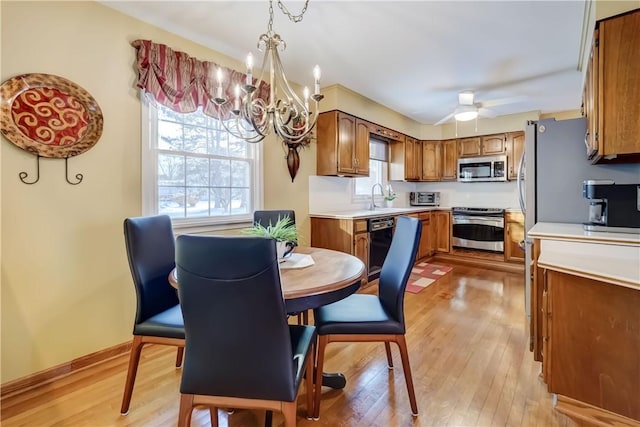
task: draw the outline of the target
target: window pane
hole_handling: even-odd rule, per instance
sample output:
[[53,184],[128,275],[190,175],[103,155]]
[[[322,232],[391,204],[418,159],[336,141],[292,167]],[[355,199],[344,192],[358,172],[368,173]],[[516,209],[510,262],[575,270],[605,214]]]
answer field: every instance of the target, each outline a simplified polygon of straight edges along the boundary
[[211,204],[210,215],[229,215],[229,200],[231,199],[230,194],[231,190],[228,188],[211,188],[210,193],[211,200],[210,202]]
[[231,207],[231,214],[244,214],[249,213],[252,209],[250,201],[250,194],[249,189],[232,189]]
[[158,124],[158,148],[165,150],[182,150],[183,144],[183,129],[181,124],[171,122],[161,121]]
[[187,194],[186,199],[187,207],[186,214],[188,217],[203,216],[209,216],[209,211],[208,190],[200,188],[187,188]]
[[184,151],[195,153],[207,153],[207,141],[206,128],[200,127],[185,125],[184,128]]
[[228,187],[230,186],[230,177],[231,173],[230,168],[230,160],[210,159],[211,173],[211,186]]
[[180,155],[158,154],[158,162],[157,179],[159,185],[185,186],[185,172],[184,157]]
[[187,186],[197,186],[208,187],[209,183],[209,160],[206,158],[201,158],[187,157],[187,161],[186,182]]
[[231,161],[231,187],[244,187],[248,188],[250,184],[250,166],[249,162],[245,161]]
[[158,186],[158,193],[159,206],[158,213],[161,214],[166,214],[172,217],[183,217],[185,210],[185,197],[184,188],[170,187]]
[[214,129],[209,129],[209,138],[210,142],[209,149],[209,153],[222,156],[228,156],[228,138],[225,131]]

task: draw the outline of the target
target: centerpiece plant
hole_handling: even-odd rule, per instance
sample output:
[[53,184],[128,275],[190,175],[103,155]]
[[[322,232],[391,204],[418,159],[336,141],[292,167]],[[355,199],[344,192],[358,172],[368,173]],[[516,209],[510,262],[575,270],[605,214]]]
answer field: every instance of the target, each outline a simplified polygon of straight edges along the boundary
[[292,252],[298,241],[298,232],[294,222],[287,216],[281,218],[274,224],[269,223],[266,227],[260,223],[256,223],[251,227],[243,230],[243,233],[249,235],[263,237],[268,237],[276,240],[277,244],[278,258],[282,258]]

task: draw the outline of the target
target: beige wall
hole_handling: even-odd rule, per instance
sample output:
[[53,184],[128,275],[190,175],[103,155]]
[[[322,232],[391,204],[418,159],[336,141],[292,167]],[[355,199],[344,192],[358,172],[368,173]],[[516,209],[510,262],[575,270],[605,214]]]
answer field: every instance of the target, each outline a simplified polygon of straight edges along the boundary
[[[123,218],[141,214],[140,169],[140,103],[135,86],[135,50],[129,45],[132,40],[144,38],[165,44],[199,58],[242,70],[241,64],[206,48],[126,16],[95,2],[21,2],[1,1],[1,81],[22,73],[50,73],[72,80],[90,92],[100,105],[104,116],[104,131],[99,141],[90,151],[69,160],[70,174],[84,173],[84,181],[78,186],[67,185],[64,176],[64,161],[43,159],[39,183],[26,186],[17,179],[20,171],[35,172],[35,158],[2,138],[0,145],[1,165],[2,240],[1,257],[1,383],[6,382],[126,341],[130,339],[135,308],[135,297],[125,253],[122,226]],[[275,138],[265,141],[265,208],[294,208],[302,226],[303,238],[309,235],[308,204],[308,175],[316,171],[314,147],[301,151],[301,167],[293,184],[286,169],[285,152]]]

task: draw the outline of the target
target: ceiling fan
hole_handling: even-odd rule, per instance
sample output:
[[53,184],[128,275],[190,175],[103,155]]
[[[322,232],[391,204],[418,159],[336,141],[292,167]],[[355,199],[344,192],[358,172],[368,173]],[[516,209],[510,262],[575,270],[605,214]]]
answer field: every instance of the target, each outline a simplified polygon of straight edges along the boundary
[[458,105],[453,112],[449,114],[433,125],[436,126],[444,123],[454,118],[456,122],[461,121],[468,121],[476,119],[480,116],[490,118],[496,117],[496,113],[488,108],[488,107],[511,103],[519,102],[522,97],[516,97],[498,100],[494,100],[485,102],[474,102],[474,91],[467,90],[458,93]]

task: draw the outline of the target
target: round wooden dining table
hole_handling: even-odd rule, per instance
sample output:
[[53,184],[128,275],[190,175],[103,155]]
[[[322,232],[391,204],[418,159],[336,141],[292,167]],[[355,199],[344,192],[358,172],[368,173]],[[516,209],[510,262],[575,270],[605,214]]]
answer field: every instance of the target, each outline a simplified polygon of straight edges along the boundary
[[[294,254],[309,254],[313,260],[313,264],[302,268],[289,268],[281,263],[281,285],[288,313],[295,313],[319,307],[342,299],[358,290],[365,275],[365,267],[363,262],[356,257],[342,252],[327,249],[312,247],[296,247]],[[169,275],[169,282],[173,287],[178,288],[179,279],[174,268]]]
[[[354,293],[360,288],[362,280],[365,276],[365,265],[359,258],[342,252],[327,249],[311,247],[296,247],[294,253],[310,255],[313,260],[313,264],[302,268],[287,268],[282,264],[280,270],[281,282],[287,313],[298,313],[340,300]],[[335,388],[343,388],[347,381],[341,373],[331,374],[324,373],[323,378],[323,385]],[[176,269],[173,269],[168,278],[171,285],[176,288],[179,286],[179,279],[176,273]]]

